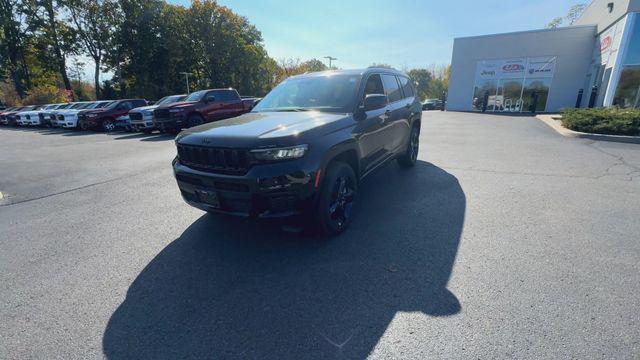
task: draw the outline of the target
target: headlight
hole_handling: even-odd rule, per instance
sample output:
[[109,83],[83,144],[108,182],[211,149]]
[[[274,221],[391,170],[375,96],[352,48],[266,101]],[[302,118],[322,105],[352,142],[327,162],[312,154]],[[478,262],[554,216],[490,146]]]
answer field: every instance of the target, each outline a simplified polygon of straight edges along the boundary
[[173,109],[169,109],[169,112],[174,113],[181,112],[185,110],[182,108],[175,108]]
[[264,149],[252,150],[251,152],[256,159],[262,161],[272,161],[290,159],[294,159],[302,157],[306,152],[309,146],[305,145],[298,145],[298,146],[283,148]]

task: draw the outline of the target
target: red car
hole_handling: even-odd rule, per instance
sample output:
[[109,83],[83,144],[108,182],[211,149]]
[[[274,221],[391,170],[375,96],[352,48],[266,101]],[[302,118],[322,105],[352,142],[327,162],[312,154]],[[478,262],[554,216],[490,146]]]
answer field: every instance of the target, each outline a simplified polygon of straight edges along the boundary
[[250,111],[254,107],[255,99],[242,99],[236,90],[231,88],[225,89],[211,89],[194,92],[187,96],[184,101],[174,103],[156,108],[154,111],[154,126],[162,131],[177,132],[182,128],[186,128],[218,120],[235,117]]
[[103,108],[95,109],[83,112],[78,115],[79,127],[84,130],[93,129],[108,132],[112,131],[116,129],[117,120],[122,117],[126,117],[131,109],[147,105],[147,101],[143,99],[125,99],[121,100],[117,100]]

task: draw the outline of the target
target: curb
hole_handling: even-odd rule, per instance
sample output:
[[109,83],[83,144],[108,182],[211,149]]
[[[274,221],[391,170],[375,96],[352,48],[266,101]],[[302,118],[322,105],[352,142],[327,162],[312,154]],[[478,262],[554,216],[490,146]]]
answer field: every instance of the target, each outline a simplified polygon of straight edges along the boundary
[[640,144],[640,136],[609,135],[604,134],[586,133],[574,131],[563,127],[560,121],[555,118],[560,118],[560,115],[537,115],[536,118],[549,126],[562,136],[574,138],[578,138],[602,141],[618,142],[623,143]]

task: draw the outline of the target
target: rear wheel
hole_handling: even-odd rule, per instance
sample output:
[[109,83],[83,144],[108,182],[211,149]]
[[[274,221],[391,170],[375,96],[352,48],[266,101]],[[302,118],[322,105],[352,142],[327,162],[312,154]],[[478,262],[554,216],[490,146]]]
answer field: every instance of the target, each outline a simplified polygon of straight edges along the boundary
[[331,236],[339,234],[346,229],[353,219],[355,202],[357,197],[358,181],[352,168],[346,163],[337,161],[330,164],[327,169],[322,184],[319,195],[316,211],[318,222],[318,229],[322,234]]
[[197,126],[203,124],[204,122],[204,120],[201,115],[195,114],[191,115],[190,115],[188,119],[188,126],[191,127]]
[[409,136],[409,143],[407,147],[406,151],[403,155],[398,158],[398,162],[401,166],[406,168],[413,167],[416,163],[419,150],[419,142],[420,128],[419,124],[415,124],[413,127]]
[[110,118],[109,118],[102,120],[102,130],[106,132],[110,132],[115,130],[115,123],[114,119]]

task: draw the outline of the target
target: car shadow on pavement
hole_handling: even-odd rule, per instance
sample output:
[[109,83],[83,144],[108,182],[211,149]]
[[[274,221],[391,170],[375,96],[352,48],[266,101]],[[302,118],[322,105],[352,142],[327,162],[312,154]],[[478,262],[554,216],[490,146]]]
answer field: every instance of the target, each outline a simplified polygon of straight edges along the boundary
[[[451,316],[461,310],[460,302],[446,287],[453,268],[464,222],[466,198],[456,178],[439,167],[420,161],[414,169],[405,171],[392,164],[385,166],[364,181],[360,190],[360,212],[351,227],[341,236],[331,239],[302,235],[287,235],[267,224],[204,214],[154,258],[131,284],[124,301],[112,315],[104,332],[103,352],[110,359],[149,358],[363,358],[372,352],[398,312],[420,312],[428,316]],[[398,340],[409,335],[410,324],[393,328]]]

